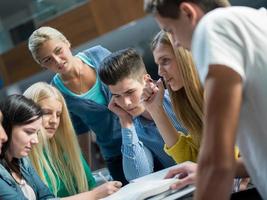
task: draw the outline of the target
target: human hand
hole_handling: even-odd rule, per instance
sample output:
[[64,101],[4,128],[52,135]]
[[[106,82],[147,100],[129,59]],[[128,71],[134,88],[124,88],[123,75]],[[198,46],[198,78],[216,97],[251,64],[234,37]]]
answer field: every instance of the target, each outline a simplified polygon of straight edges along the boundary
[[122,185],[122,183],[118,181],[109,181],[111,182],[107,182],[99,186],[92,190],[92,192],[96,195],[94,195],[96,200],[97,199],[103,198],[110,195],[114,193],[120,189]]
[[120,119],[121,126],[127,128],[131,126],[132,124],[132,116],[126,111],[115,102],[115,98],[113,97],[112,97],[109,103],[108,108],[110,110],[117,115]]
[[163,99],[164,95],[164,86],[162,80],[160,79],[155,83],[152,81],[153,80],[149,78],[145,80],[146,82],[141,98],[141,100],[147,111],[148,110],[150,112],[156,112],[157,110],[157,108],[161,108],[162,106]]
[[170,170],[165,177],[166,178],[172,178],[178,175],[178,181],[172,185],[171,186],[172,189],[179,189],[186,186],[190,184],[194,184],[196,181],[197,168],[197,164],[190,161],[186,161],[186,162],[179,164],[177,167]]

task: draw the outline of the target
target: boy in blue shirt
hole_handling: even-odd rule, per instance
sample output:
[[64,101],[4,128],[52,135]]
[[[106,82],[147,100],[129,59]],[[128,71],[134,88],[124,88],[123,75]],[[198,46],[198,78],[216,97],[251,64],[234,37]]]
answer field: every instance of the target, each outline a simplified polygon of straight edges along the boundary
[[[108,108],[118,116],[121,125],[122,139],[123,170],[126,178],[128,181],[148,174],[161,169],[169,167],[175,164],[172,158],[167,155],[164,151],[164,142],[153,120],[148,111],[146,111],[141,101],[141,95],[147,79],[151,79],[149,73],[148,75],[143,61],[141,57],[134,49],[128,48],[111,54],[103,60],[98,69],[98,73],[101,81],[107,85],[112,94],[112,97],[109,103]],[[173,124],[178,131],[186,132],[185,131],[177,120],[173,112],[168,94],[166,93],[163,101],[165,109]]]

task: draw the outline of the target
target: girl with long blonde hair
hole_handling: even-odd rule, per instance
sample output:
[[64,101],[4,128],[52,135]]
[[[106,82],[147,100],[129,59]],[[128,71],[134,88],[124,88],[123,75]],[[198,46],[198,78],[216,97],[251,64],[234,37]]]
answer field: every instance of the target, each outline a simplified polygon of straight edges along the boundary
[[[89,167],[83,157],[76,137],[64,99],[60,92],[54,87],[46,83],[40,82],[34,84],[25,91],[24,95],[32,100],[41,106],[43,113],[43,128],[39,136],[40,145],[33,149],[30,155],[30,158],[38,174],[41,178],[49,187],[57,197],[64,197],[88,191],[95,187],[95,181]],[[118,190],[116,186],[120,187],[120,182],[109,182],[106,186],[94,189],[92,193],[99,193],[103,194],[102,197],[107,195],[109,191],[108,187],[113,186],[114,191]]]
[[169,122],[169,120],[166,116],[165,112],[162,108],[161,103],[162,95],[164,90],[163,83],[160,79],[157,84],[147,81],[147,86],[144,91],[143,96],[145,106],[148,107],[153,118],[157,123],[166,145],[165,148],[166,152],[174,158],[176,162],[191,161],[196,161],[201,140],[203,108],[202,109],[203,101],[203,90],[190,52],[183,48],[173,48],[171,41],[167,34],[163,31],[160,31],[154,38],[151,45],[155,61],[159,68],[159,75],[163,77],[170,95],[171,100],[176,116],[181,122],[184,127],[188,130],[188,134],[177,132]]
[[[151,43],[151,47],[155,61],[158,66],[158,72],[163,78],[169,93],[175,114],[177,118],[188,131],[188,134],[176,131],[167,116],[162,106],[162,97],[164,89],[164,84],[160,79],[156,85],[152,81],[148,81],[143,92],[143,98],[145,106],[149,111],[157,125],[165,142],[165,151],[178,163],[186,161],[192,161],[196,163],[201,141],[203,122],[203,111],[204,91],[199,78],[191,53],[183,47],[173,48],[171,37],[165,32],[162,29],[154,38]],[[237,146],[235,149],[235,156],[237,159],[239,152]]]
[[[185,161],[194,161],[192,162],[186,162],[169,171],[166,178],[170,178],[180,173],[183,174],[187,174],[187,176],[182,178],[178,183],[171,187],[176,188],[185,187],[183,186],[194,183],[196,178],[195,174],[197,167],[196,163],[201,141],[203,122],[203,111],[204,91],[202,86],[190,52],[182,47],[177,48],[173,48],[171,37],[165,31],[160,31],[154,38],[151,44],[151,47],[155,61],[159,68],[158,72],[160,76],[162,76],[169,92],[174,111],[177,117],[188,131],[187,135],[181,132],[177,132],[169,122],[169,120],[161,106],[162,94],[164,90],[163,81],[158,81],[157,85],[150,81],[147,82],[146,87],[143,92],[143,98],[145,106],[149,109],[153,119],[156,123],[165,142],[165,150],[177,163],[181,163]],[[239,152],[237,146],[235,149],[235,157],[237,160]],[[240,180],[236,179],[235,182],[240,184]]]

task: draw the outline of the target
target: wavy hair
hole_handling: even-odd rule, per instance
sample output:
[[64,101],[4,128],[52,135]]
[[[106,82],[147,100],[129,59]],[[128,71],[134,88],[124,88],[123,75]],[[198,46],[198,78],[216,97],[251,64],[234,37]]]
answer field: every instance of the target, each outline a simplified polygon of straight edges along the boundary
[[184,86],[183,88],[177,91],[173,91],[168,85],[167,87],[170,94],[171,100],[174,110],[176,116],[188,130],[191,135],[196,146],[199,147],[200,145],[202,131],[203,125],[203,88],[202,86],[190,52],[185,49],[181,47],[177,48],[173,48],[170,38],[164,31],[160,31],[154,38],[151,44],[151,48],[153,52],[160,44],[169,46],[173,51],[175,55],[178,69]]
[[0,163],[6,168],[14,171],[19,174],[21,174],[17,158],[13,158],[10,162],[7,157],[7,152],[10,147],[10,146],[12,139],[12,134],[14,126],[20,126],[24,125],[29,124],[41,118],[43,114],[41,109],[39,105],[34,102],[33,100],[25,98],[23,95],[19,95],[15,94],[16,95],[11,95],[6,98],[0,103],[0,110],[2,111],[3,117],[2,125],[6,133],[8,138],[7,142],[3,144],[2,150],[0,156]]

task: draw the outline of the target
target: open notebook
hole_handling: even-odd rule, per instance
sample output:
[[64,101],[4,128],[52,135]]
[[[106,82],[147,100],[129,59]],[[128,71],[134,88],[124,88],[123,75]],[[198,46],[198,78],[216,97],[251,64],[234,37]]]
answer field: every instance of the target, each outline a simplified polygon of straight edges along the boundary
[[[175,193],[176,192],[170,189],[170,185],[178,181],[176,180],[178,179],[162,179],[160,180],[155,180],[141,181],[129,183],[129,184],[123,187],[117,192],[105,198],[102,199],[105,200],[140,200],[147,199],[147,198],[156,200],[161,199],[166,199],[167,195]],[[185,192],[181,195],[183,196],[193,191],[191,187],[190,191]]]

